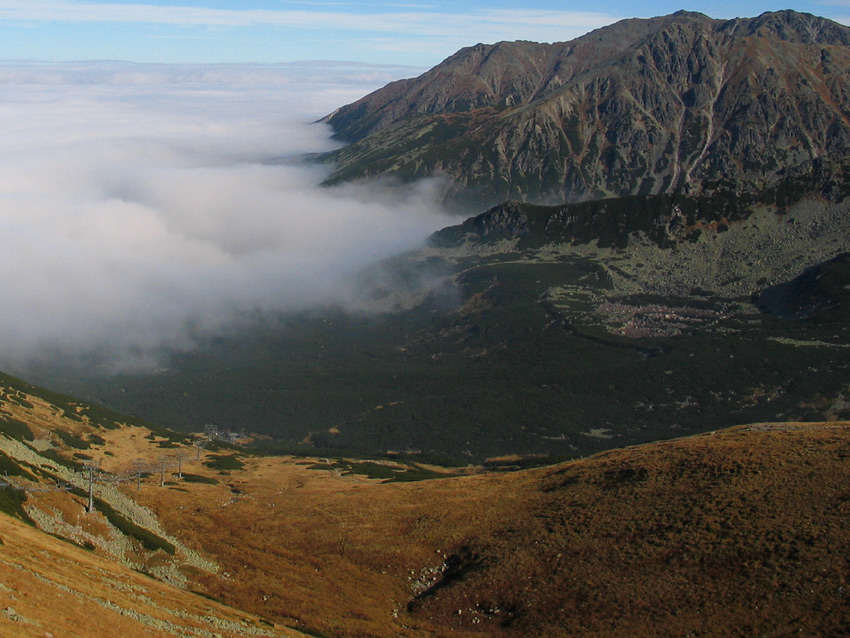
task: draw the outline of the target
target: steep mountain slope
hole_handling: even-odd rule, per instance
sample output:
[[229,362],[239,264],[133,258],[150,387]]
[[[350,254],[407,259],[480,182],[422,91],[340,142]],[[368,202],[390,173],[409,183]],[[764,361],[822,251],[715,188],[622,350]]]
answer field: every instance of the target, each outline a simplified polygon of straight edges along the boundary
[[759,293],[756,297],[757,304],[766,311],[780,316],[798,318],[813,318],[822,320],[845,321],[850,313],[850,253],[844,253],[824,263],[813,266],[791,281],[774,286]]
[[80,638],[107,636],[166,638],[193,636],[215,636],[220,638],[303,636],[300,632],[274,627],[254,616],[140,574],[123,565],[96,555],[0,514],[0,636],[40,637],[53,636]]
[[143,489],[139,498],[188,543],[215,557],[229,577],[203,576],[207,589],[228,603],[268,618],[295,617],[315,633],[332,636],[545,636],[820,635],[842,635],[850,626],[850,601],[847,594],[847,481],[850,477],[850,424],[842,422],[819,424],[759,424],[706,435],[616,451],[562,465],[515,473],[486,473],[408,483],[369,477],[379,467],[392,476],[394,465],[245,457],[243,469],[230,471],[219,484],[186,491]]
[[[185,456],[185,469],[200,470],[202,475],[183,474],[184,486],[196,481],[215,482],[204,465],[190,462],[191,439],[31,385],[0,374],[0,614],[0,635],[7,636],[193,636],[232,638],[244,636],[298,636],[303,634],[229,607],[194,591],[205,591],[198,581],[199,574],[216,574],[220,569],[212,559],[200,556],[162,526],[156,515],[133,499],[137,490],[160,485],[160,475],[151,480],[155,468],[162,471],[162,491],[177,489],[175,460],[164,451]],[[89,511],[89,484],[94,508]],[[209,455],[207,464],[217,457]]]
[[622,195],[725,190],[736,192],[764,189],[794,169],[806,171],[814,159],[845,156],[850,137],[850,29],[814,16],[784,10],[750,19],[713,20],[701,14],[681,12],[661,18],[625,21],[566,43],[549,45],[521,42],[480,45],[462,50],[419,78],[396,82],[324,118],[348,145],[325,158],[339,165],[330,182],[390,175],[406,180],[432,176],[448,178],[447,196],[481,207],[507,199],[561,202]]

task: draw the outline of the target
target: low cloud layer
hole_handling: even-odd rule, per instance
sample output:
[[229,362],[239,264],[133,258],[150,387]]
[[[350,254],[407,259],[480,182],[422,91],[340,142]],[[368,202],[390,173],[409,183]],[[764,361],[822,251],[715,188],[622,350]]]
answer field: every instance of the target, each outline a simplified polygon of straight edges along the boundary
[[0,366],[16,371],[45,356],[88,357],[95,354],[112,366],[149,366],[162,348],[191,348],[198,338],[225,332],[249,317],[349,300],[351,276],[367,264],[418,245],[431,232],[451,222],[435,202],[436,186],[422,183],[400,191],[350,186],[334,189],[318,188],[328,169],[299,161],[300,155],[332,149],[328,128],[311,121],[402,74],[403,70],[329,66],[231,67],[166,67],[116,64],[0,65],[0,216],[4,237],[0,260],[4,277],[0,321]]

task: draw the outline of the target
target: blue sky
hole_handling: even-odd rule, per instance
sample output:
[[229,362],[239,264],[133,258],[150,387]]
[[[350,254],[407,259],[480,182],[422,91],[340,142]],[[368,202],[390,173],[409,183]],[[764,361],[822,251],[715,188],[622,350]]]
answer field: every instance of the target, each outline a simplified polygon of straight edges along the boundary
[[665,0],[628,1],[615,3],[557,2],[538,0],[408,0],[377,2],[362,0],[325,0],[303,1],[267,0],[41,0],[0,0],[0,60],[123,60],[137,62],[193,63],[272,63],[311,60],[345,60],[377,64],[431,67],[461,47],[481,42],[521,39],[540,41],[563,41],[624,17],[661,15],[680,9],[698,10],[719,18],[756,15],[764,11],[791,8],[850,23],[850,0],[790,1],[783,4],[758,1],[749,2]]

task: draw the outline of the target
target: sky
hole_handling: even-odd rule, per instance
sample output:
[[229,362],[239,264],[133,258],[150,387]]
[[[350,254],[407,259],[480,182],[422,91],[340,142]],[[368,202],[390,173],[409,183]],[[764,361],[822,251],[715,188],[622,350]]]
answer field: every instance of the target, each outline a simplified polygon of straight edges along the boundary
[[0,59],[55,61],[100,60],[170,63],[276,63],[309,60],[338,60],[431,67],[463,46],[507,40],[565,41],[625,17],[649,17],[684,9],[700,11],[717,18],[757,15],[763,11],[790,8],[850,23],[850,0],[819,0],[783,2],[704,0],[631,0],[600,5],[586,2],[530,0],[407,0],[379,2],[360,0],[137,0],[0,0]]

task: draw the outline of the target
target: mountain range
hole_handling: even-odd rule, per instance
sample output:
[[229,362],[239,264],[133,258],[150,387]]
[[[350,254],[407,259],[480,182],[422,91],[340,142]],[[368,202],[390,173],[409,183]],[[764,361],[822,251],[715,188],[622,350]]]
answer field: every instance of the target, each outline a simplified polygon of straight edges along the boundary
[[393,83],[324,118],[346,146],[325,156],[337,166],[330,182],[389,175],[405,181],[437,176],[446,180],[445,197],[481,209],[507,199],[553,204],[606,197],[645,194],[759,191],[798,171],[808,172],[812,161],[843,157],[850,141],[850,29],[831,21],[790,10],[755,17],[716,21],[702,14],[681,11],[661,18],[625,20],[564,43],[504,42],[465,48],[422,76]]

